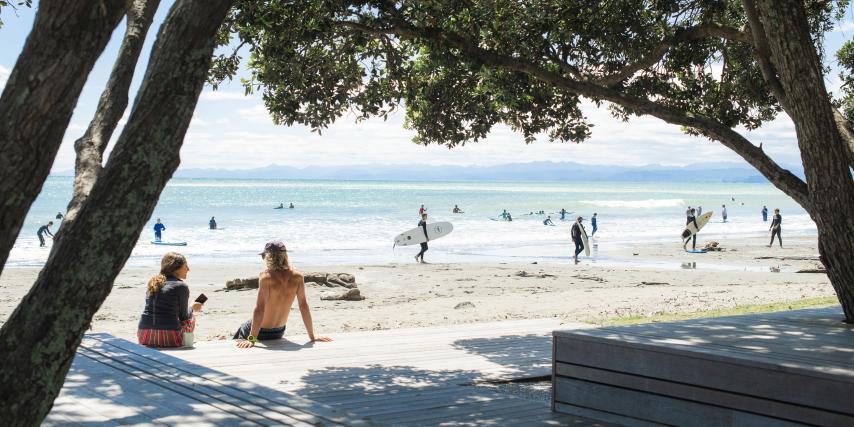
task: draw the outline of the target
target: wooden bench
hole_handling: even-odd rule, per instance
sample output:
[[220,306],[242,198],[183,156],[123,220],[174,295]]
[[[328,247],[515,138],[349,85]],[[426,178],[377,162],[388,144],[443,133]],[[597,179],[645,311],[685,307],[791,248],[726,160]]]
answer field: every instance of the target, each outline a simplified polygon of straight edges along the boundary
[[844,324],[841,308],[830,308],[663,323],[554,332],[553,381],[553,409],[557,412],[578,415],[630,426],[666,424],[671,425],[770,426],[797,425],[854,426],[854,325]]

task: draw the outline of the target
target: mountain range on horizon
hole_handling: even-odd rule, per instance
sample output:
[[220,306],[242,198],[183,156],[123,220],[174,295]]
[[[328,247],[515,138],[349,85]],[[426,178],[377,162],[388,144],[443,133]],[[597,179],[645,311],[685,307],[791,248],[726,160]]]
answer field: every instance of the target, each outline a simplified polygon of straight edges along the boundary
[[[299,179],[344,180],[428,181],[572,181],[576,180],[587,181],[680,182],[728,182],[743,183],[768,182],[760,173],[748,165],[735,163],[718,163],[694,164],[682,167],[647,165],[633,167],[600,165],[588,165],[571,162],[558,162],[540,161],[525,163],[515,163],[487,166],[421,165],[413,164],[392,165],[376,164],[340,166],[315,166],[297,167],[272,164],[261,168],[243,169],[208,169],[194,168],[180,169],[175,173],[174,178],[247,179]],[[790,168],[794,174],[803,177],[802,169]],[[54,175],[66,176],[73,175],[73,171],[65,171]]]

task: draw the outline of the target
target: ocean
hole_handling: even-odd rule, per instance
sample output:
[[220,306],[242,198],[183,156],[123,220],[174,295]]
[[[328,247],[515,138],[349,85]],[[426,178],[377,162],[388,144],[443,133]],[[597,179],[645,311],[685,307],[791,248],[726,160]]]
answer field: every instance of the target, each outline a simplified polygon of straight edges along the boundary
[[[678,249],[687,205],[716,212],[702,232],[703,239],[725,240],[728,236],[767,236],[768,223],[762,222],[760,211],[763,205],[782,209],[784,236],[816,234],[815,225],[801,207],[770,184],[744,183],[529,182],[403,182],[379,181],[173,179],[166,187],[127,264],[133,266],[157,266],[162,253],[178,249],[196,263],[260,263],[259,253],[267,240],[282,240],[287,246],[293,263],[307,265],[411,263],[418,247],[393,247],[393,237],[417,225],[419,205],[425,204],[431,221],[450,221],[455,229],[449,236],[431,242],[426,258],[427,262],[532,261],[568,261],[573,251],[569,236],[572,218],[582,215],[589,235],[591,214],[598,213],[595,256],[606,259],[610,250],[622,246],[641,246],[646,242],[672,241]],[[65,210],[71,195],[72,177],[50,177],[30,211],[6,266],[41,266],[47,258],[50,246],[40,249],[35,230],[52,219],[57,230],[56,212]],[[172,248],[152,245],[154,221],[159,217],[166,226],[164,241],[188,241],[187,247]],[[556,227],[543,226],[544,215],[529,214],[542,210],[551,215]],[[505,208],[513,215],[513,222],[493,221]],[[728,207],[728,223],[722,223],[720,213],[722,203]],[[220,230],[208,230],[208,220],[214,215]],[[561,207],[571,212],[565,221],[558,220]],[[452,214],[455,203],[466,213]],[[285,209],[272,209],[283,202]]]

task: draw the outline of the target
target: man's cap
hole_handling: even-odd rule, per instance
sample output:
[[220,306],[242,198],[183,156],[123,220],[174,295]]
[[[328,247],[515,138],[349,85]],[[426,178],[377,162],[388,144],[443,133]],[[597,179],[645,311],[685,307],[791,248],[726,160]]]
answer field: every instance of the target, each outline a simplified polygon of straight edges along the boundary
[[286,251],[286,247],[284,243],[280,241],[273,241],[266,243],[263,252],[259,253],[259,255],[263,255],[265,253],[271,253],[282,252]]

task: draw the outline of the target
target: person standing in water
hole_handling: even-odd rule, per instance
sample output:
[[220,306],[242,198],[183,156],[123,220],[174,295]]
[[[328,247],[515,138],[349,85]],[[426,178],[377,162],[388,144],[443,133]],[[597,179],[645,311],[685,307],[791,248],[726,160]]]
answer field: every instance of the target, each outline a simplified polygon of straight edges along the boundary
[[456,214],[463,213],[465,213],[457,206],[459,205],[455,205],[452,211],[452,212]]
[[426,251],[428,250],[428,246],[427,242],[430,240],[427,233],[427,219],[428,215],[426,212],[421,214],[421,220],[418,224],[418,227],[422,227],[426,241],[421,243],[420,244],[421,249],[419,253],[415,257],[416,262],[425,263],[423,256]]
[[723,222],[727,222],[727,210],[725,205],[726,204],[722,205],[722,214]]
[[294,204],[291,202],[289,205],[289,209],[294,209]]
[[768,212],[767,206],[763,206],[761,213],[762,214],[763,222],[767,222]]
[[215,217],[212,216],[209,222],[209,227],[212,231],[213,230],[217,229],[217,224],[215,220]]
[[513,221],[512,216],[508,211],[506,215],[506,220],[509,221]]
[[508,214],[508,213],[505,208],[500,216],[501,216],[502,219],[507,220]]
[[60,220],[64,219],[63,218],[63,214],[60,212],[59,211],[56,215],[55,219]]
[[[699,227],[696,221],[695,213],[694,209],[690,209],[687,216],[686,221],[686,226],[693,223],[696,229],[699,231]],[[692,237],[686,238],[683,243],[683,249],[687,251],[687,244],[693,237],[692,250],[696,250],[697,233],[694,233]]]
[[44,247],[45,245],[45,240],[44,235],[46,234],[50,236],[52,238],[54,237],[50,230],[48,229],[53,225],[53,221],[49,221],[46,225],[41,226],[37,231],[37,235],[39,239],[40,243],[40,247]]
[[565,209],[566,208],[562,208],[560,212],[561,215],[560,220],[563,221],[565,220],[565,216],[567,212]]
[[771,240],[768,247],[772,247],[775,235],[778,237],[779,245],[782,249],[781,227],[782,217],[781,217],[779,208],[775,208],[771,226],[769,230],[772,232],[771,236]]
[[584,244],[582,238],[582,224],[583,219],[580,215],[576,220],[571,229],[571,237],[575,245],[574,259],[574,263],[578,265],[578,256],[584,249]]
[[591,219],[592,229],[591,237],[593,237],[594,236],[596,231],[597,231],[597,213],[594,213]]
[[166,229],[165,225],[161,223],[161,219],[157,217],[156,223],[154,226],[154,231],[155,241],[161,241],[162,237],[162,231]]

